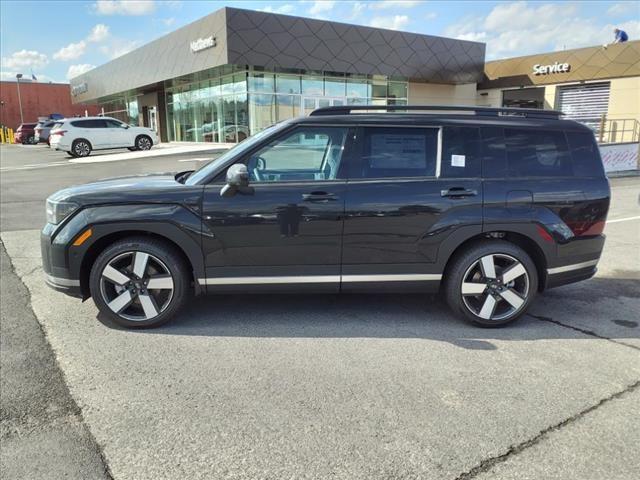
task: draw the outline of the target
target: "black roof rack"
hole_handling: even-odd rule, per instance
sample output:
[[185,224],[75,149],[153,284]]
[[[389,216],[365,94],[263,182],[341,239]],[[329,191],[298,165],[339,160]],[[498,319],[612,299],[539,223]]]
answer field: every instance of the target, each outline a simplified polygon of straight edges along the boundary
[[309,116],[349,115],[353,112],[364,111],[367,113],[371,111],[384,111],[388,112],[401,111],[424,112],[453,111],[468,112],[483,116],[519,116],[531,118],[537,118],[558,119],[564,112],[552,110],[513,108],[505,107],[501,108],[487,107],[461,106],[401,105],[347,105],[345,106],[338,106],[324,107],[313,110]]

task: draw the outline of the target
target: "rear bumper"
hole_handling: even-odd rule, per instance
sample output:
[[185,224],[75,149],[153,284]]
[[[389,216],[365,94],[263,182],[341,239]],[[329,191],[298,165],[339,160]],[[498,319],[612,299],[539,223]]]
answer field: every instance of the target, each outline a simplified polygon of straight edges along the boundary
[[597,265],[604,247],[605,235],[598,235],[589,237],[578,237],[567,243],[558,245],[558,254],[555,263],[548,265],[545,288],[551,288],[588,279],[594,276],[597,271]]

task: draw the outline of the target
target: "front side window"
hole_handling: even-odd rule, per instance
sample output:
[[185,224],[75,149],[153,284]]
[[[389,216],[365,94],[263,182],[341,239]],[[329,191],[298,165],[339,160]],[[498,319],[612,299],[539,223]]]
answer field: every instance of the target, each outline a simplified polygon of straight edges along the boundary
[[118,121],[109,119],[107,119],[105,120],[107,128],[124,128],[125,126],[126,125]]
[[251,180],[257,182],[308,181],[320,181],[336,179],[342,158],[348,130],[340,127],[303,127],[295,130],[272,142],[249,156],[246,162]]
[[422,177],[429,176],[435,176],[437,159],[438,137],[438,129],[432,128],[384,128],[373,127],[364,129],[363,136],[364,143],[362,155],[361,170],[357,176],[364,178]]

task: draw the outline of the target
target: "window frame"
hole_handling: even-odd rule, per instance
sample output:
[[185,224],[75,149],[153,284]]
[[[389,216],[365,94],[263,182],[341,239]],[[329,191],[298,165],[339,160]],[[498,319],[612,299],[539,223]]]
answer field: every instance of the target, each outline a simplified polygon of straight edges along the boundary
[[[443,139],[443,125],[420,125],[358,124],[357,128],[353,151],[354,161],[352,161],[348,172],[348,179],[350,183],[363,183],[396,181],[400,182],[415,181],[438,180],[441,178],[442,151]],[[364,178],[359,174],[362,170],[365,147],[365,129],[373,129],[375,128],[389,129],[396,128],[404,130],[409,129],[430,129],[437,130],[436,162],[434,175],[407,176],[389,177],[376,177]]]
[[205,182],[206,185],[217,185],[225,183],[227,170],[233,165],[238,164],[242,164],[247,165],[250,158],[258,151],[266,147],[272,143],[279,141],[292,134],[296,131],[311,128],[341,128],[347,131],[342,154],[336,178],[332,179],[318,180],[295,180],[273,181],[250,181],[250,186],[267,186],[301,184],[307,185],[314,184],[321,184],[343,182],[347,180],[346,174],[349,164],[354,162],[349,159],[354,156],[355,136],[357,130],[355,126],[344,124],[324,124],[320,123],[308,124],[294,124],[289,128],[284,129],[272,137],[266,138],[262,142],[221,168],[210,180]]

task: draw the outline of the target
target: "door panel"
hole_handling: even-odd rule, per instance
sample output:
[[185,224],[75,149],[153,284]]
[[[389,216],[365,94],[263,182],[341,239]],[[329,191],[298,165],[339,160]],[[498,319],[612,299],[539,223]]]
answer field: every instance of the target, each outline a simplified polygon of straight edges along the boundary
[[203,201],[203,247],[209,290],[290,290],[292,286],[338,291],[340,280],[340,264],[346,181],[340,177],[340,164],[349,151],[349,140],[354,134],[347,129],[336,127],[301,127],[282,133],[280,137],[239,161],[247,165],[251,187],[228,198],[220,195],[221,183],[205,186]]
[[[355,162],[350,170],[346,203],[343,245],[342,291],[368,290],[376,288],[423,291],[441,279],[442,267],[438,254],[441,244],[459,228],[464,226],[469,233],[482,233],[482,180],[471,172],[479,171],[480,158],[469,144],[470,133],[436,128],[409,128],[367,127],[358,131],[359,144],[355,149],[359,154],[360,162]],[[441,172],[451,178],[440,177]],[[462,148],[460,138],[464,138]]]

